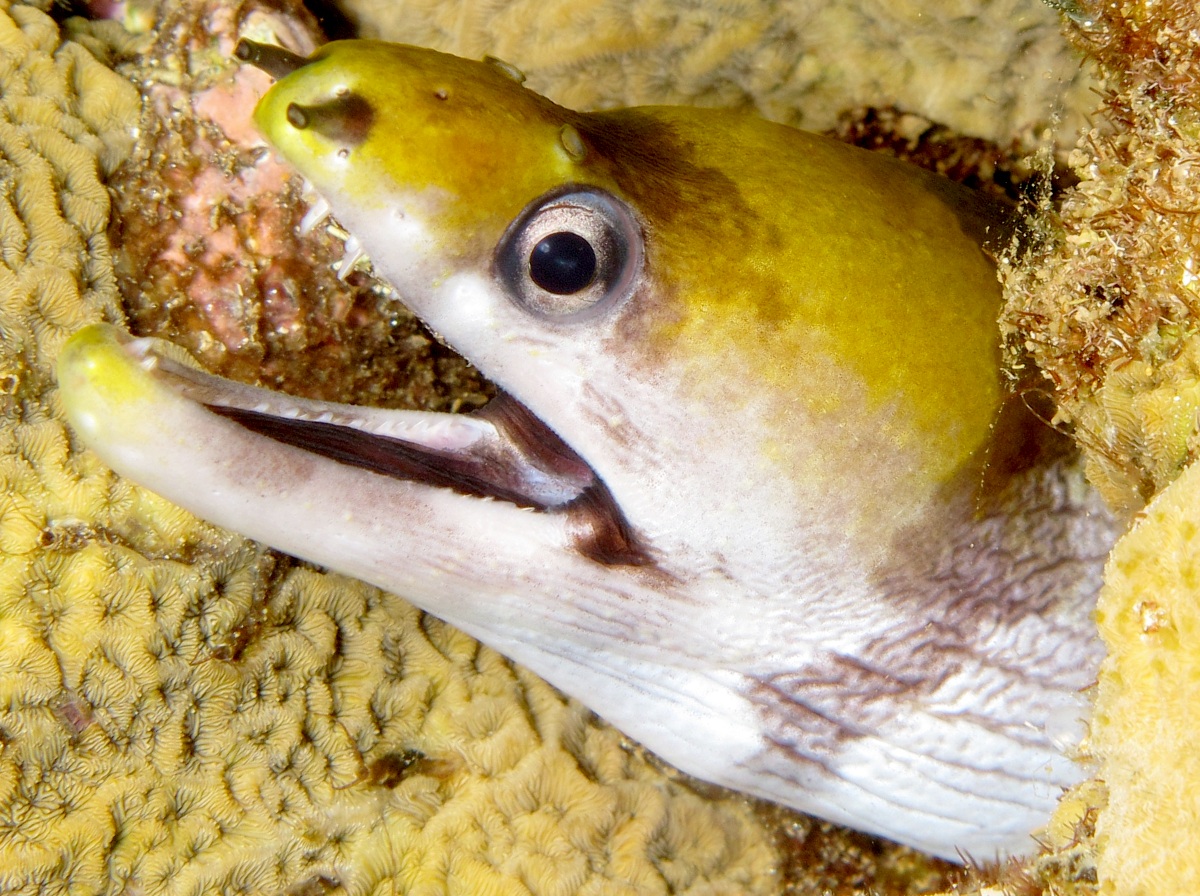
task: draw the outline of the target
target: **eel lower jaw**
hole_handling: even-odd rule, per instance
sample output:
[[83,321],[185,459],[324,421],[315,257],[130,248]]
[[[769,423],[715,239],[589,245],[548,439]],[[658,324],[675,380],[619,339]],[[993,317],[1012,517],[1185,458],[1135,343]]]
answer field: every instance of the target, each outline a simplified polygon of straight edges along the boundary
[[[104,338],[115,338],[132,360],[153,379],[183,397],[264,438],[391,478],[416,482],[473,497],[507,502],[523,509],[578,516],[581,552],[603,563],[644,565],[649,559],[613,497],[583,458],[522,404],[503,392],[478,412],[457,414],[371,408],[305,399],[224,379],[200,370],[180,348],[154,338],[131,338],[110,327]],[[86,339],[89,328],[76,337]]]

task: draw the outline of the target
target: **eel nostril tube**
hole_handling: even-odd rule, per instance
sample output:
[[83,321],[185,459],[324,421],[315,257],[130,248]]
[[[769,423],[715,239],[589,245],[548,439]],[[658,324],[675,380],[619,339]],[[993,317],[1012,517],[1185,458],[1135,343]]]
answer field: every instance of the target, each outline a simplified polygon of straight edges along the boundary
[[375,120],[375,111],[371,104],[358,94],[346,92],[329,100],[310,104],[288,103],[285,114],[287,122],[297,130],[312,129],[325,137],[346,147],[357,146],[365,140]]
[[237,59],[255,66],[278,80],[308,63],[306,58],[277,45],[257,42],[241,37],[235,47],[234,55]]

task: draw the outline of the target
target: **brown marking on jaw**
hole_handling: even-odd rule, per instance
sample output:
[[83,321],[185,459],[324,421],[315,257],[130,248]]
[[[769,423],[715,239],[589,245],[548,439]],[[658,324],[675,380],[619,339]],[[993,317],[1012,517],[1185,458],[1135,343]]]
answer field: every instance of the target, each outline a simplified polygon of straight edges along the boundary
[[922,681],[919,675],[902,677],[883,670],[872,668],[855,658],[824,651],[811,662],[796,669],[756,677],[747,694],[759,710],[765,735],[773,749],[786,751],[791,757],[820,762],[827,769],[845,742],[851,739],[876,735],[895,717],[899,706],[918,702],[922,693],[933,689],[938,682]]
[[611,493],[571,449],[519,403],[501,393],[487,416],[538,468],[567,479],[575,478],[584,491],[557,511],[538,504],[503,474],[508,459],[433,451],[422,446],[330,423],[276,416],[236,407],[206,404],[208,410],[266,438],[333,461],[397,479],[413,481],[475,497],[490,498],[545,512],[563,512],[569,517],[574,547],[581,555],[605,566],[657,566],[619,509]]
[[[520,477],[508,476],[509,458],[484,452],[475,454],[436,451],[402,440],[365,432],[339,424],[276,416],[236,407],[208,404],[208,410],[233,422],[258,435],[343,464],[395,479],[418,482],[470,496],[500,500],[522,507],[545,510],[546,506],[524,490]],[[553,475],[576,476],[582,488],[591,478],[590,469],[560,440],[542,448],[537,457],[548,460],[541,468]]]
[[[996,633],[1035,618],[1076,651],[1075,656],[1097,655],[1086,627],[1070,624],[1085,617],[1099,587],[1103,563],[1119,529],[1096,500],[1080,497],[1068,482],[1076,456],[1065,451],[1052,432],[1048,443],[1034,433],[996,433],[993,450],[967,467],[941,489],[919,519],[892,537],[885,564],[874,574],[873,587],[912,620],[933,623],[947,631],[946,644],[977,645]],[[1031,649],[1031,656],[1012,659],[1023,664],[1027,675],[1079,674],[1080,669],[1059,669],[1055,654],[1040,657]],[[1068,622],[1056,626],[1053,620],[1060,612]]]
[[[815,766],[824,774],[838,778],[838,756],[851,740],[876,737],[889,741],[894,731],[903,732],[907,716],[923,705],[932,716],[940,715],[928,700],[947,676],[979,658],[961,645],[943,651],[941,644],[919,647],[926,633],[918,629],[901,633],[887,643],[889,661],[918,645],[911,662],[902,663],[903,677],[858,658],[827,652],[795,670],[751,679],[745,693],[756,708],[761,720],[766,753],[759,760],[762,768],[783,780],[803,784],[803,775],[796,767]],[[1035,750],[1053,750],[1047,736],[1015,713],[1011,718],[995,718],[951,707],[943,717],[948,721],[970,724]],[[986,765],[977,765],[968,756],[954,757],[952,753],[939,754],[938,745],[931,743],[928,757],[945,766],[987,772]],[[1058,691],[1055,682],[1030,682],[1030,688]],[[1013,779],[1026,780],[1022,775],[1010,774]],[[932,658],[927,672],[922,665]]]
[[657,565],[621,513],[613,497],[606,487],[599,483],[586,490],[567,507],[576,551],[591,560],[605,566],[629,566],[652,567]]
[[625,405],[612,396],[598,389],[588,380],[581,385],[582,412],[589,423],[598,430],[604,432],[606,440],[611,444],[620,448],[625,457],[649,454],[654,457],[659,450],[629,415]]
[[290,103],[286,110],[287,121],[296,129],[312,129],[332,141],[347,147],[356,147],[366,139],[375,121],[375,109],[368,100],[358,94],[348,91],[325,102],[306,105]]
[[[1005,676],[1030,691],[1057,691],[1059,682],[1029,674],[1018,665],[994,663],[976,653],[971,646],[957,642],[954,632],[932,622],[918,626],[906,626],[866,644],[856,657],[826,651],[804,667],[762,679],[774,695],[775,707],[762,710],[765,717],[785,706],[839,726],[842,738],[878,735],[903,714],[918,706],[935,707],[933,695],[951,678],[980,666],[1001,667]],[[1021,717],[996,718],[954,708],[953,718],[1021,743],[1040,744],[1044,738]],[[936,708],[926,710],[937,715]]]
[[[1033,725],[1046,707],[1061,706],[1061,694],[1088,686],[1103,652],[1097,639],[1077,623],[1095,592],[1113,532],[1094,502],[1080,501],[1065,484],[1064,473],[1072,458],[1038,452],[1030,458],[1021,452],[993,458],[1011,477],[1005,487],[980,506],[981,462],[973,463],[932,502],[923,517],[894,537],[888,556],[863,588],[898,611],[895,627],[862,644],[853,656],[824,652],[794,670],[757,678],[747,693],[758,709],[769,748],[799,759],[830,757],[848,739],[889,735],[915,707],[939,717],[938,691],[952,681],[1003,683],[1005,699],[988,700],[975,710],[947,705],[944,718],[978,727],[1035,750],[1051,751],[1050,735]],[[938,757],[943,763],[965,765],[967,760]]]
[[581,479],[592,475],[589,467],[569,445],[519,402],[504,392],[499,392],[484,407],[475,412],[474,416],[490,421],[539,469],[549,471],[562,476]]
[[[895,627],[864,643],[853,656],[823,653],[796,669],[756,679],[747,692],[761,716],[768,751],[793,760],[833,762],[839,745],[853,738],[878,736],[885,739],[915,706],[937,717],[938,690],[955,679],[1003,681],[1008,700],[992,700],[971,711],[947,706],[945,716],[1038,750],[1051,751],[1050,734],[1030,725],[1046,707],[1061,706],[1061,694],[1088,686],[1103,653],[1098,640],[1077,624],[1094,595],[1115,529],[1096,501],[1082,500],[1068,487],[1065,474],[1074,460],[1054,440],[1024,428],[1025,421],[1002,418],[1000,425],[1018,427],[1003,434],[988,459],[972,462],[931,503],[922,517],[893,538],[886,560],[864,586],[898,611]],[[938,757],[943,763],[965,765],[969,760]],[[982,472],[986,463],[994,466],[989,481]],[[780,760],[778,774],[786,777],[788,764]]]
[[318,456],[395,479],[417,481],[478,497],[494,497],[516,503],[513,496],[490,487],[470,471],[450,466],[452,459],[400,440],[365,434],[352,428],[321,422],[280,417],[233,407],[206,405],[209,411],[234,422],[255,434]]
[[[748,679],[744,692],[760,717],[764,751],[754,759],[756,770],[771,775],[791,787],[813,785],[809,777],[812,773],[823,779],[839,778],[837,759],[847,743],[863,735],[858,726],[847,719],[854,713],[843,714],[840,702],[830,708],[811,705],[805,700],[805,689],[809,683],[829,676],[830,665],[819,661],[814,666],[779,675],[757,676]],[[837,658],[829,655],[835,665]]]

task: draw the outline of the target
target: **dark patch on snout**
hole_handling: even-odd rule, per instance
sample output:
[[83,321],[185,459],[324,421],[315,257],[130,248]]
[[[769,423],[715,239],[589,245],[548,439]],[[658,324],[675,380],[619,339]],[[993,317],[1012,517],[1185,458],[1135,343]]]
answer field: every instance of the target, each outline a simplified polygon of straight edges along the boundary
[[348,92],[321,103],[308,104],[290,103],[286,111],[287,120],[294,128],[314,130],[331,141],[346,147],[356,147],[366,139],[375,121],[375,110],[371,103],[359,94]]

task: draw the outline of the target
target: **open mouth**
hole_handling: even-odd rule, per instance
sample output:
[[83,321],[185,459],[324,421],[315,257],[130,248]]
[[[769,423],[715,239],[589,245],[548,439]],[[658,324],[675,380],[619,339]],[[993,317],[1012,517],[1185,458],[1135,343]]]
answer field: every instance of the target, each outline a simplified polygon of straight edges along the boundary
[[186,398],[262,437],[380,475],[446,489],[477,498],[502,501],[530,511],[563,514],[574,532],[576,548],[581,554],[606,565],[645,565],[651,561],[610,492],[584,459],[536,416],[510,395],[501,392],[482,409],[464,415],[374,408],[303,399],[214,376],[177,359],[158,339],[141,338],[125,342],[124,349],[154,378]]
[[546,511],[564,508],[600,484],[587,462],[522,405],[502,392],[481,410],[467,414],[450,414],[370,408],[303,399],[221,378],[184,364],[162,352],[156,339],[134,339],[125,347],[147,371],[182,395],[260,435],[356,467],[394,478],[418,481],[476,497],[500,500],[533,510]]

